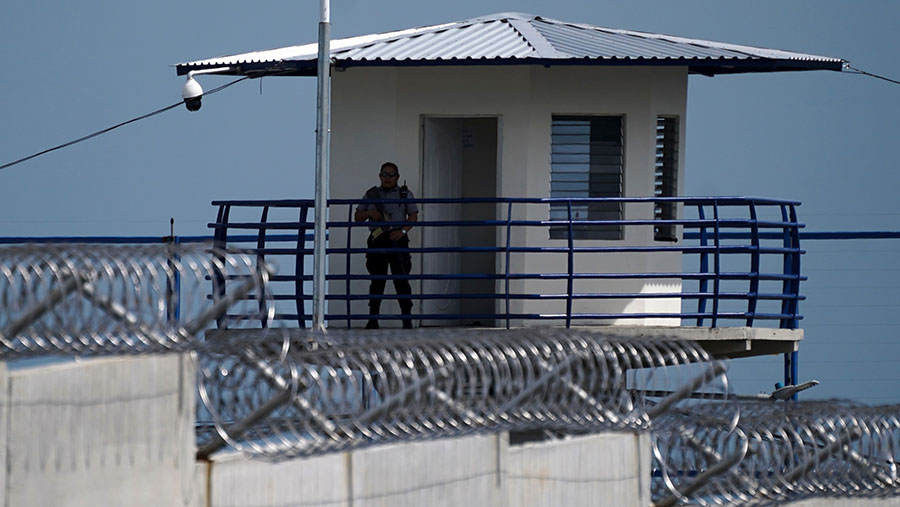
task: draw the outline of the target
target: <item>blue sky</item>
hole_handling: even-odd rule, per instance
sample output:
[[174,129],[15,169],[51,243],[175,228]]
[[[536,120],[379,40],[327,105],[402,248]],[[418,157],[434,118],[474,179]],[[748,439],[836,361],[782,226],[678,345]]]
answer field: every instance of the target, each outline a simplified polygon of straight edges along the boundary
[[[315,80],[306,78],[269,78],[241,83],[206,100],[199,114],[180,108],[0,172],[0,235],[166,235],[170,216],[175,218],[177,234],[207,234],[206,224],[214,217],[211,199],[311,197],[313,187]],[[130,2],[88,0],[80,2],[8,0],[0,16],[0,112],[0,163],[4,163],[179,101],[183,81],[170,65],[182,61],[315,41],[319,2],[248,1]],[[685,170],[687,195],[750,195],[801,200],[800,216],[810,230],[900,230],[896,146],[900,133],[900,86],[871,78],[832,71],[690,78]],[[896,34],[900,1],[792,1],[632,0],[627,2],[459,1],[333,1],[333,36],[341,37],[464,19],[495,12],[522,11],[564,20],[841,57],[867,71],[900,79]],[[804,270],[811,280],[802,288],[809,298],[801,307],[808,339],[801,348],[801,377],[823,380],[818,396],[856,396],[870,402],[898,402],[900,347],[897,297],[899,240],[805,243]],[[767,389],[781,377],[781,359],[775,357],[735,363],[731,375],[744,393]],[[209,75],[201,80],[207,90],[230,79]]]

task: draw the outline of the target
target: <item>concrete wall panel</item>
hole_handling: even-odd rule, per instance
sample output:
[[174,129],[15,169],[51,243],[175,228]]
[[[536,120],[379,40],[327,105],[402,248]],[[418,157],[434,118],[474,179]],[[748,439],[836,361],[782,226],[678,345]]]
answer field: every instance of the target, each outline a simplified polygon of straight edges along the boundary
[[648,505],[649,488],[644,492],[646,480],[641,475],[649,472],[649,463],[643,465],[640,461],[642,445],[649,447],[649,441],[636,434],[626,434],[608,433],[575,438],[559,441],[530,444],[510,448],[508,469],[509,493],[510,505],[523,506],[594,505],[639,506]]
[[499,435],[482,436],[392,445],[362,450],[352,453],[352,463],[354,507],[388,507],[504,505],[505,491],[503,487],[498,451],[503,453]]
[[444,440],[387,445],[327,456],[274,463],[248,459],[238,455],[217,456],[211,466],[211,505],[215,507],[309,505],[351,505],[355,507],[450,506],[533,506],[588,505],[649,506],[649,437],[645,434],[611,433],[510,447],[506,434],[468,437]]
[[216,456],[214,463],[204,465],[211,467],[209,471],[211,507],[236,507],[241,506],[268,507],[280,507],[290,505],[325,505],[337,507],[349,506],[348,485],[348,456],[345,452],[307,459],[298,459],[274,463],[261,460],[250,460],[241,455]]
[[192,364],[186,356],[173,355],[98,359],[16,371],[9,375],[10,410],[5,506],[33,505],[76,506],[116,505],[191,505],[194,500],[194,377]]

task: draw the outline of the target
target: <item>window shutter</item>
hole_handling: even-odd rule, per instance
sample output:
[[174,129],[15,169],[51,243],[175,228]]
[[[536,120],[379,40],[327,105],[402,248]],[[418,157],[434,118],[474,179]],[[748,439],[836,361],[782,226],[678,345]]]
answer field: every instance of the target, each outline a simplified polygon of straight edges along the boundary
[[[558,198],[622,197],[623,193],[624,160],[622,118],[618,116],[554,116],[552,120],[550,197]],[[622,203],[574,203],[572,209],[573,220],[621,220],[623,215]],[[622,239],[622,227],[618,225],[575,225],[575,239]],[[568,210],[565,204],[551,205],[550,220],[568,220]],[[551,239],[565,239],[568,234],[568,226],[553,226],[550,232]]]
[[[679,135],[678,128],[679,123],[678,117],[668,116],[661,116],[657,118],[656,133],[656,148],[654,194],[657,197],[677,197],[677,168]],[[657,202],[654,209],[654,220],[676,220],[677,208],[677,202]],[[671,224],[661,224],[654,227],[654,239],[658,241],[677,241],[676,226]]]

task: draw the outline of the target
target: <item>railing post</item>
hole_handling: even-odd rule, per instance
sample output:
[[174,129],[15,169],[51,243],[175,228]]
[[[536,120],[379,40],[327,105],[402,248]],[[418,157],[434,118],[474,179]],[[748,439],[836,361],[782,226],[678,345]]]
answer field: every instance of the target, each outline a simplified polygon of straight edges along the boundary
[[[700,251],[699,266],[699,271],[700,277],[698,281],[698,293],[704,294],[708,288],[708,281],[705,276],[708,272],[708,255],[705,249],[708,244],[708,239],[706,227],[702,223],[705,219],[705,214],[704,205],[702,202],[697,204],[698,214],[698,219],[701,223],[699,232]],[[697,310],[698,316],[696,326],[703,326],[704,318],[702,315],[706,312],[706,296],[698,296]]]
[[176,289],[177,283],[176,278],[178,275],[179,271],[175,258],[175,239],[172,231],[169,236],[164,239],[167,244],[167,267],[166,294],[165,298],[166,304],[166,318],[167,324],[170,328],[174,328],[177,322],[176,297]]
[[783,246],[786,250],[783,259],[783,272],[784,278],[783,285],[782,316],[780,328],[794,329],[797,327],[797,320],[799,296],[800,268],[799,223],[797,223],[796,208],[793,204],[781,206],[782,220],[787,223],[783,226]]
[[[213,245],[215,249],[214,257],[217,262],[213,263],[212,287],[213,299],[216,302],[225,297],[226,287],[225,273],[223,272],[224,264],[224,252],[227,247],[228,224],[230,212],[230,205],[220,205],[217,216],[217,226],[214,235]],[[223,315],[216,319],[217,327],[221,329],[227,329],[227,323]]]
[[297,241],[295,268],[295,305],[298,317],[297,318],[299,328],[305,328],[306,315],[305,311],[304,290],[305,267],[304,263],[306,239],[306,235],[308,215],[308,204],[300,203],[299,218]]
[[[175,300],[174,307],[175,313],[174,318],[176,323],[180,322],[181,311],[181,274],[180,270],[176,270],[174,278],[175,283],[174,294]],[[174,237],[174,242],[176,249],[174,257],[176,265],[180,265],[181,257],[177,247],[182,243],[180,237]]]
[[350,297],[351,281],[350,277],[351,265],[351,259],[350,255],[351,247],[352,226],[350,224],[353,220],[353,203],[348,206],[348,216],[347,237],[345,253],[345,274],[346,278],[345,289],[346,317],[348,330],[352,326],[351,317],[351,301]]
[[794,224],[791,229],[792,233],[792,240],[796,251],[792,258],[793,262],[792,272],[794,276],[792,289],[793,301],[792,310],[791,329],[796,329],[799,324],[798,316],[799,314],[800,290],[801,274],[801,256],[802,252],[799,237],[799,231],[800,225],[797,220],[796,207],[792,204],[790,207],[790,214],[791,222]]
[[509,201],[507,209],[506,238],[505,253],[506,257],[505,268],[505,292],[506,314],[506,328],[510,330],[510,271],[511,249],[511,232],[512,210],[513,201]]
[[572,218],[572,204],[571,199],[567,201],[568,227],[568,242],[567,262],[568,266],[567,289],[566,312],[566,328],[570,328],[571,324],[573,285],[574,259],[574,228]]
[[714,224],[714,239],[715,243],[714,256],[714,268],[715,272],[713,286],[713,306],[711,324],[713,328],[717,327],[721,275],[720,234],[720,221],[718,200],[713,200]]
[[758,298],[760,273],[760,245],[758,220],[755,202],[751,201],[749,205],[749,211],[751,222],[751,247],[752,249],[750,263],[751,278],[750,279],[747,310],[748,316],[746,323],[746,327],[752,327],[758,302]]
[[[266,245],[267,221],[269,206],[264,206],[261,214],[260,225],[257,240],[257,270],[263,269],[265,265],[265,255],[263,251]],[[258,295],[258,309],[260,313],[261,328],[268,328],[267,310],[267,304],[266,300],[267,296],[265,292],[265,284],[260,284],[260,292]]]
[[[783,291],[781,328],[796,329],[798,322],[797,318],[799,302],[800,262],[799,227],[797,222],[796,209],[794,205],[781,205],[782,221],[787,222],[783,227],[783,247],[788,250],[784,253],[783,272],[785,276],[783,283]],[[799,354],[796,350],[785,354],[784,358],[785,366],[785,385],[796,385],[799,380]],[[792,399],[797,400],[797,394],[793,394]]]

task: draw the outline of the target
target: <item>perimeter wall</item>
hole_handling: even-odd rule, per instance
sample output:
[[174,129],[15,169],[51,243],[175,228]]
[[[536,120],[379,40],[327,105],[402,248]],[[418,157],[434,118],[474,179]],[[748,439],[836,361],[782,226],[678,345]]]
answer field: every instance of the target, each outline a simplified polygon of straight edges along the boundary
[[[4,506],[54,506],[75,507],[104,505],[209,507],[312,505],[349,506],[528,506],[589,505],[644,506],[650,505],[650,440],[648,434],[606,433],[546,442],[510,446],[507,433],[382,446],[276,463],[223,452],[209,462],[194,461],[195,370],[188,355],[164,355],[97,359],[8,371],[0,362],[0,504]],[[794,504],[806,507],[847,505],[873,507],[900,504],[900,498],[877,500],[815,499]]]
[[599,498],[606,505],[635,506],[649,505],[649,436],[629,433],[594,435],[547,443],[510,446],[507,433],[382,446],[312,458],[273,463],[233,453],[216,455],[211,463],[194,461],[195,370],[188,355],[167,355],[97,359],[8,371],[0,362],[0,490],[2,507],[47,505],[81,507],[103,505],[154,506],[251,506],[318,505],[389,506],[454,505],[568,505],[595,504]]

